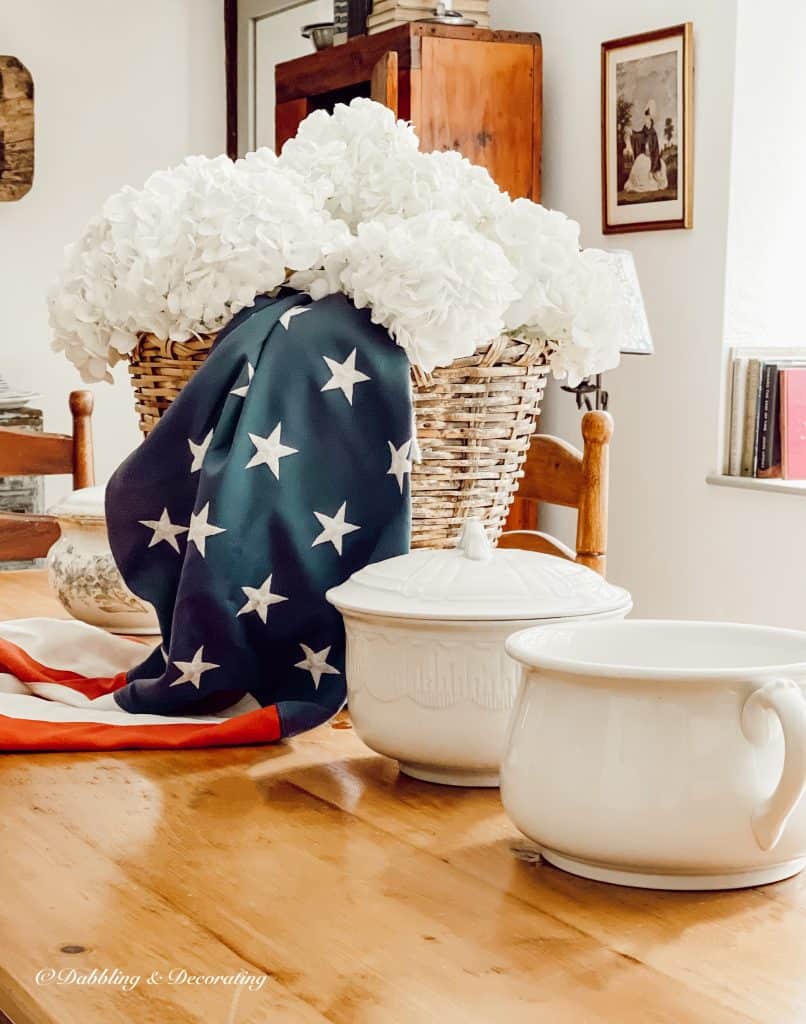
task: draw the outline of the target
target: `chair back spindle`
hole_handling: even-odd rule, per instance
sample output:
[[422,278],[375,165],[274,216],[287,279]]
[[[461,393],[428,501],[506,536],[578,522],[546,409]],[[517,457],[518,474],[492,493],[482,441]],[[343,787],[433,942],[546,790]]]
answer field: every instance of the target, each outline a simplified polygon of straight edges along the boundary
[[524,467],[524,474],[517,493],[518,498],[577,509],[576,549],[572,550],[556,538],[539,531],[519,530],[505,532],[499,540],[499,547],[520,548],[547,553],[579,562],[604,575],[606,566],[609,445],[613,431],[613,419],[604,411],[588,411],[582,419],[583,452],[579,451],[562,439],[548,435],[536,435],[532,440]]

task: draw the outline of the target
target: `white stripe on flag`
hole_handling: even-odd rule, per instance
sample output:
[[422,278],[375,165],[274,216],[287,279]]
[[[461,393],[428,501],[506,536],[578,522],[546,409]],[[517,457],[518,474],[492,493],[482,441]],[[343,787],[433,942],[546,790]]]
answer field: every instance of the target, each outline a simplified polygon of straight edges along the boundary
[[31,618],[0,622],[0,637],[22,648],[31,658],[51,668],[72,671],[89,678],[105,678],[127,671],[145,660],[149,653],[150,646],[110,634],[99,628],[76,621],[41,618]]
[[0,716],[11,718],[52,723],[88,723],[115,726],[147,726],[189,724],[221,724],[227,718],[208,716],[187,717],[138,714],[130,714],[119,709],[115,711],[103,706],[97,708],[95,700],[80,708],[33,696],[14,694],[0,694]]

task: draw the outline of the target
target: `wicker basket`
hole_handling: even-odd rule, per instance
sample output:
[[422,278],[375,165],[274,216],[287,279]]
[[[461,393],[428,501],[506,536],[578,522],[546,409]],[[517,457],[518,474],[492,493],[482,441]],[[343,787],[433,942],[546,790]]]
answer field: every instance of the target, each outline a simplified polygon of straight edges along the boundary
[[[413,387],[418,437],[423,459],[412,470],[412,547],[453,547],[462,521],[471,515],[482,519],[492,542],[498,539],[508,514],[539,411],[547,373],[539,346],[501,338],[478,349],[475,354],[428,374],[413,370]],[[129,366],[141,430],[147,435],[196,369],[202,364],[215,340],[213,336],[182,342],[164,342],[151,335],[143,335],[130,357]]]

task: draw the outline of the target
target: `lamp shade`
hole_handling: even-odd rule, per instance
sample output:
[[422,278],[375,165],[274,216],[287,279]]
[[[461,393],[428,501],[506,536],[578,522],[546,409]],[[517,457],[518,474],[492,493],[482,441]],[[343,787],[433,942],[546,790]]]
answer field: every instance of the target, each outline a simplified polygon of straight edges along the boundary
[[586,250],[607,265],[618,283],[619,297],[625,308],[625,335],[620,344],[621,354],[631,354],[652,355],[654,350],[653,343],[634,260],[632,253],[626,250]]

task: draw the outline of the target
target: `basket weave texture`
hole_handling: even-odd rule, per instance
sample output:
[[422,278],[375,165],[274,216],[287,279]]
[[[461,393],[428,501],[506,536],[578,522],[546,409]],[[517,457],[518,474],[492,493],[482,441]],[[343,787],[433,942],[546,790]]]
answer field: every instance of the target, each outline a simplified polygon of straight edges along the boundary
[[[501,533],[511,505],[539,411],[548,372],[539,343],[528,344],[503,337],[481,347],[472,355],[428,374],[413,369],[413,392],[418,438],[423,460],[412,467],[412,547],[446,548],[454,545],[464,518],[472,515],[482,520],[493,543]],[[128,362],[141,431],[147,435],[210,351],[216,337],[208,335],[183,342],[163,341],[149,334],[142,335]]]

